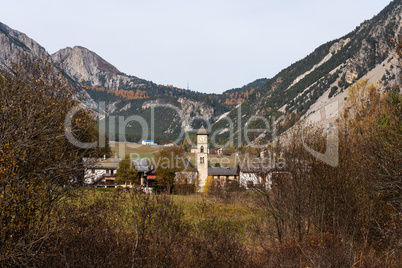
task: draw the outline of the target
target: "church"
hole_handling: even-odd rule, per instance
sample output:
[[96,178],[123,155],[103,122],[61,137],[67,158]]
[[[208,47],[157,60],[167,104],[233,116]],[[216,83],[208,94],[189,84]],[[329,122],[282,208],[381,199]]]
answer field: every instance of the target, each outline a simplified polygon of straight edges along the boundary
[[196,163],[197,167],[198,179],[199,192],[203,191],[206,183],[209,176],[214,180],[212,181],[219,182],[224,184],[230,181],[239,181],[239,167],[217,167],[213,168],[208,166],[208,139],[209,135],[203,125],[197,133],[197,140]]

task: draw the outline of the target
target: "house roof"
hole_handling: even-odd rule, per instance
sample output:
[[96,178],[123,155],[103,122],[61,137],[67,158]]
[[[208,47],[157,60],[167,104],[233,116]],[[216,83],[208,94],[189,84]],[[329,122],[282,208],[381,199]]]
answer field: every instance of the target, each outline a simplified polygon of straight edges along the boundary
[[192,169],[196,169],[196,167],[186,158],[182,161],[184,161],[185,166],[191,168]]
[[199,130],[198,129],[197,135],[209,135],[205,128],[204,127],[203,125]]
[[152,176],[156,175],[156,170],[154,169],[152,169],[150,170],[146,172],[145,172],[147,176],[153,175]]
[[208,175],[217,176],[234,176],[239,175],[238,172],[238,168],[236,167],[216,167],[214,168],[208,168]]
[[117,169],[121,160],[121,158],[105,158],[107,159],[101,158],[83,158],[83,161],[86,167],[90,168],[105,169]]
[[135,168],[138,172],[144,172],[149,171],[149,167],[148,160],[147,158],[134,158],[136,159],[131,159],[132,163],[134,164]]
[[270,163],[258,162],[251,162],[249,163],[239,164],[240,171],[244,173],[258,173],[262,172],[265,173],[275,169],[275,167],[274,165]]

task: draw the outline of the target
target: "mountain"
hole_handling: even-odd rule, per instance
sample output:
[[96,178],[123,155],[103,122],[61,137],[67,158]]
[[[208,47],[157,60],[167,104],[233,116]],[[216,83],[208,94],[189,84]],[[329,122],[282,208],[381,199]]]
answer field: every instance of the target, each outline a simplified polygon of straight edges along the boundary
[[[77,46],[73,48],[68,47],[60,50],[52,55],[52,60],[56,63],[62,66],[64,71],[72,78],[79,83],[90,83],[96,86],[101,86],[102,84],[101,80],[103,80],[107,77],[108,79],[115,78],[114,80],[118,80],[120,72],[112,65],[103,59],[95,53],[83,47]],[[114,86],[113,84],[110,86]]]
[[102,98],[97,96],[96,92],[101,91],[106,91],[106,95],[110,95],[109,99],[114,96],[118,99],[141,99],[159,95],[165,95],[178,96],[191,94],[192,92],[179,89],[172,86],[161,86],[146,80],[124,74],[111,64],[92,51],[80,46],[76,46],[72,48],[69,47],[62,49],[51,55],[53,62],[59,66],[62,70],[78,84],[87,86],[97,100]]
[[23,53],[27,53],[35,57],[44,57],[49,56],[45,48],[44,48],[26,35],[22,33],[12,29],[6,25],[0,22],[0,69],[6,69],[10,67],[10,63],[17,60],[19,54]]
[[[122,73],[118,69],[95,53],[81,46],[77,46],[73,48],[64,48],[51,55],[53,62],[78,84],[85,87],[90,96],[97,102],[105,102],[108,107],[106,120],[109,127],[110,118],[135,115],[145,119],[147,126],[151,125],[151,114],[158,118],[153,138],[161,142],[172,140],[179,136],[182,130],[188,131],[200,127],[202,121],[191,118],[203,118],[209,122],[213,122],[240,102],[245,100],[258,88],[264,85],[269,79],[259,79],[239,88],[228,90],[221,94],[206,94],[178,88],[172,86],[158,85],[150,81]],[[139,122],[132,121],[125,129],[126,137],[132,141],[149,138],[152,136],[142,136],[143,128]],[[120,129],[112,139],[119,139]],[[120,123],[116,122],[115,129],[119,127]],[[105,130],[109,132],[109,128]]]
[[238,92],[240,92],[238,93],[248,91],[250,90],[259,88],[265,85],[269,80],[270,79],[264,78],[260,78],[240,88],[235,88],[227,90],[223,92],[223,95],[227,95]]
[[[155,113],[158,119],[154,138],[160,141],[167,141],[172,139],[180,133],[182,129],[191,130],[190,119],[195,116],[203,116],[206,120],[211,121],[228,111],[239,101],[243,101],[248,95],[247,91],[252,89],[248,86],[245,90],[237,89],[236,95],[231,92],[225,94],[204,94],[167,85],[161,85],[133,76],[124,74],[97,54],[83,47],[77,46],[73,48],[68,47],[60,50],[50,56],[46,49],[25,34],[11,28],[0,22],[0,70],[5,71],[11,67],[11,62],[17,61],[20,54],[24,53],[31,57],[47,58],[53,62],[56,70],[62,70],[63,74],[74,84],[82,88],[80,97],[87,106],[95,107],[101,102],[105,102],[108,107],[106,121],[111,117],[137,115],[146,118],[149,125],[152,111],[151,105],[174,107],[179,107],[179,113],[171,109],[156,109]],[[141,138],[142,130],[134,124],[127,127],[127,138],[135,142]],[[199,123],[195,123],[195,127],[200,127]],[[104,112],[100,109],[100,113]]]
[[[50,56],[46,49],[35,41],[27,36],[27,35],[16,30],[12,29],[6,25],[0,22],[0,71],[6,71],[10,69],[13,62],[17,62],[20,55],[24,53],[29,56],[39,58],[51,60]],[[95,103],[85,90],[81,90],[78,94],[81,95],[78,97],[88,105],[94,105]],[[55,65],[55,70],[58,71],[58,70]]]
[[[280,127],[284,131],[289,128],[301,117],[308,117],[313,120],[319,118],[321,109],[335,100],[338,105],[333,114],[342,109],[349,87],[360,78],[367,77],[372,82],[385,81],[390,86],[397,76],[397,59],[392,55],[393,47],[388,38],[400,35],[401,27],[401,0],[391,2],[383,11],[371,19],[364,22],[349,34],[320,46],[304,58],[283,70],[271,79],[259,79],[243,87],[225,91],[223,94],[203,94],[169,86],[157,85],[148,81],[124,74],[92,52],[81,47],[63,49],[51,56],[56,63],[65,62],[65,72],[78,82],[88,87],[88,92],[95,101],[106,101],[113,104],[113,109],[109,111],[109,116],[122,116],[139,115],[151,126],[152,105],[157,105],[153,115],[159,119],[154,127],[156,139],[164,140],[178,137],[182,129],[188,130],[199,127],[201,123],[198,119],[193,122],[191,118],[202,117],[211,124],[215,139],[224,142],[232,142],[235,146],[245,142],[245,124],[249,123],[247,127],[267,128],[261,117],[271,122],[273,118],[287,117]],[[125,130],[133,140],[138,140],[142,131],[141,123],[131,122]],[[266,142],[272,137],[267,131],[257,138]],[[251,117],[261,119],[248,122]],[[180,112],[173,111],[172,106],[176,107]],[[254,134],[250,139],[254,139],[258,136]]]
[[[342,109],[349,87],[361,78],[368,78],[372,82],[383,82],[388,87],[395,82],[398,70],[398,62],[391,39],[400,40],[401,36],[401,22],[402,6],[400,0],[392,1],[383,11],[371,19],[364,22],[353,31],[345,36],[322,45],[316,49],[309,55],[280,72],[259,89],[247,100],[240,107],[233,110],[228,114],[226,120],[220,120],[214,124],[213,131],[219,133],[217,137],[228,142],[230,135],[234,138],[233,143],[237,145],[244,141],[244,132],[247,119],[256,118],[247,126],[262,129],[267,129],[266,133],[258,134],[258,139],[265,142],[269,140],[272,133],[267,128],[261,117],[271,122],[273,118],[277,119],[282,116],[287,116],[285,121],[280,127],[284,130],[292,126],[297,119],[303,116],[315,121],[320,118],[320,109],[336,101],[338,105],[329,113],[333,115]],[[230,129],[237,130],[230,134]],[[251,139],[255,139],[257,135],[255,134]],[[237,112],[241,109],[241,115]],[[239,131],[242,135],[238,135]]]
[[[82,88],[87,95],[86,102],[92,104],[104,104],[106,113],[100,117],[111,140],[123,140],[127,138],[131,141],[153,138],[158,142],[165,142],[177,139],[183,130],[190,131],[199,127],[206,122],[212,126],[212,136],[222,144],[231,143],[236,146],[246,142],[246,137],[252,141],[256,139],[263,142],[268,142],[272,134],[266,123],[282,117],[286,118],[278,125],[282,131],[290,128],[300,118],[319,119],[322,108],[336,101],[337,105],[328,115],[334,114],[342,109],[349,87],[359,79],[366,77],[372,82],[382,81],[385,88],[390,87],[398,75],[397,61],[390,38],[398,39],[401,35],[401,0],[394,0],[382,11],[371,19],[363,22],[352,32],[340,38],[323,44],[310,54],[281,71],[271,79],[258,79],[245,86],[227,90],[220,94],[207,94],[179,88],[169,85],[162,85],[120,72],[117,68],[95,53],[86,48],[79,46],[64,48],[51,55],[51,61],[76,85]],[[25,52],[35,57],[48,56],[46,50],[27,36],[0,23],[0,68],[9,67],[10,60],[15,60],[20,52]],[[250,128],[266,129],[262,134],[245,134],[245,129]]]

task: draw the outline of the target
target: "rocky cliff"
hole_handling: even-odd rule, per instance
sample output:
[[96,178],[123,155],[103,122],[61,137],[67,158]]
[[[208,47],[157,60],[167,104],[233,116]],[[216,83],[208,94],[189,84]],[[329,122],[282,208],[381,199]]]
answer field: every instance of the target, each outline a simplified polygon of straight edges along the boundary
[[117,90],[124,85],[127,85],[134,88],[147,84],[147,81],[139,79],[133,76],[128,76],[120,72],[118,69],[95,53],[81,46],[76,46],[72,48],[69,47],[62,49],[51,55],[51,57],[55,64],[59,65],[61,69],[75,81],[81,84],[85,84],[94,87],[103,87]]
[[27,53],[35,57],[44,57],[49,56],[47,52],[43,47],[23,33],[12,29],[6,25],[0,22],[0,68],[5,68],[9,67],[11,62],[17,60],[19,54],[23,53]]
[[[317,117],[318,111],[333,101],[337,101],[338,105],[333,114],[342,108],[349,87],[359,79],[366,77],[372,82],[381,82],[384,87],[391,87],[398,75],[397,60],[393,53],[393,45],[389,40],[401,38],[401,21],[402,7],[401,0],[394,0],[382,11],[371,19],[363,22],[351,33],[322,45],[304,58],[281,71],[271,79],[260,79],[240,88],[228,90],[221,94],[204,94],[167,85],[160,85],[134,76],[126,75],[95,53],[83,47],[64,48],[53,54],[51,59],[75,84],[84,88],[91,98],[90,103],[106,102],[108,113],[105,120],[121,116],[128,118],[133,115],[143,118],[148,126],[154,123],[152,137],[161,142],[175,139],[183,129],[187,131],[199,127],[200,121],[192,118],[203,118],[213,125],[217,140],[229,141],[235,130],[234,145],[241,144],[235,139],[245,136],[244,131],[246,124],[259,128],[266,127],[260,122],[249,122],[250,118],[266,118],[270,122],[275,118],[286,116],[286,124],[281,128],[288,129],[300,117]],[[46,50],[27,36],[0,23],[0,67],[9,66],[10,61],[16,59],[19,53],[24,52],[37,57],[47,55]],[[135,141],[141,138],[142,129],[138,122],[127,123],[123,130]],[[120,130],[116,124],[112,133],[117,138]],[[269,133],[264,133],[265,137],[269,139]]]
[[[402,1],[395,0],[377,15],[371,19],[363,22],[352,32],[336,40],[331,41],[319,47],[309,55],[280,72],[254,93],[255,94],[241,105],[242,117],[238,116],[237,109],[228,114],[228,120],[221,120],[214,125],[214,130],[218,131],[229,127],[227,122],[234,122],[234,129],[239,129],[243,131],[248,118],[257,116],[266,118],[272,123],[271,119],[286,116],[287,120],[282,129],[288,129],[301,116],[310,116],[317,120],[320,115],[319,111],[332,102],[337,102],[336,108],[330,113],[335,115],[343,106],[349,87],[362,78],[367,78],[374,83],[381,82],[384,87],[390,87],[398,76],[397,61],[394,50],[394,46],[390,40],[401,40],[402,33],[401,29],[402,21]],[[228,133],[221,133],[220,138],[228,140]],[[264,124],[260,122],[254,122],[260,129]],[[261,136],[270,137],[269,133],[265,133]],[[240,144],[236,140],[234,144]]]

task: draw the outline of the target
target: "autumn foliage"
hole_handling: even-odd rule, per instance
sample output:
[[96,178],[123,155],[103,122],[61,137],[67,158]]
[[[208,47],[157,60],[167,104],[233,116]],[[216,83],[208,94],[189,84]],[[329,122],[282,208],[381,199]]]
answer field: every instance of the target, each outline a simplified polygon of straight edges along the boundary
[[323,135],[322,128],[310,125],[296,125],[281,150],[285,151],[287,168],[285,172],[277,171],[272,178],[272,190],[268,191],[256,189],[259,197],[258,204],[272,220],[273,224],[272,234],[274,238],[272,242],[277,246],[278,251],[268,250],[272,254],[285,254],[279,263],[287,263],[291,266],[298,262],[308,266],[326,267],[331,266],[350,267],[356,264],[360,267],[378,266],[396,267],[401,264],[401,249],[400,245],[402,222],[401,213],[402,141],[402,98],[398,91],[384,92],[378,86],[370,84],[364,79],[350,88],[345,110],[335,124],[338,130],[337,139],[339,143],[337,166],[331,166],[308,153],[302,143],[302,138],[307,145],[322,153],[326,152],[326,139],[328,134]]
[[[28,265],[29,260],[37,258],[44,245],[44,241],[55,229],[56,223],[52,217],[55,206],[68,190],[67,186],[79,184],[82,177],[82,157],[90,155],[90,151],[78,148],[69,142],[65,136],[64,122],[67,114],[77,103],[73,98],[76,91],[48,60],[34,59],[22,56],[18,62],[14,63],[10,73],[0,75],[0,224],[0,266],[19,266]],[[72,124],[71,132],[77,140],[84,142],[94,141],[97,137],[96,128],[92,116],[82,111],[71,118]]]
[[113,89],[106,89],[102,87],[94,87],[92,88],[87,88],[90,90],[97,92],[105,92],[107,93],[123,99],[130,100],[141,99],[145,99],[149,97],[146,91],[144,90],[136,89],[138,90],[125,90],[121,89],[117,90]]

